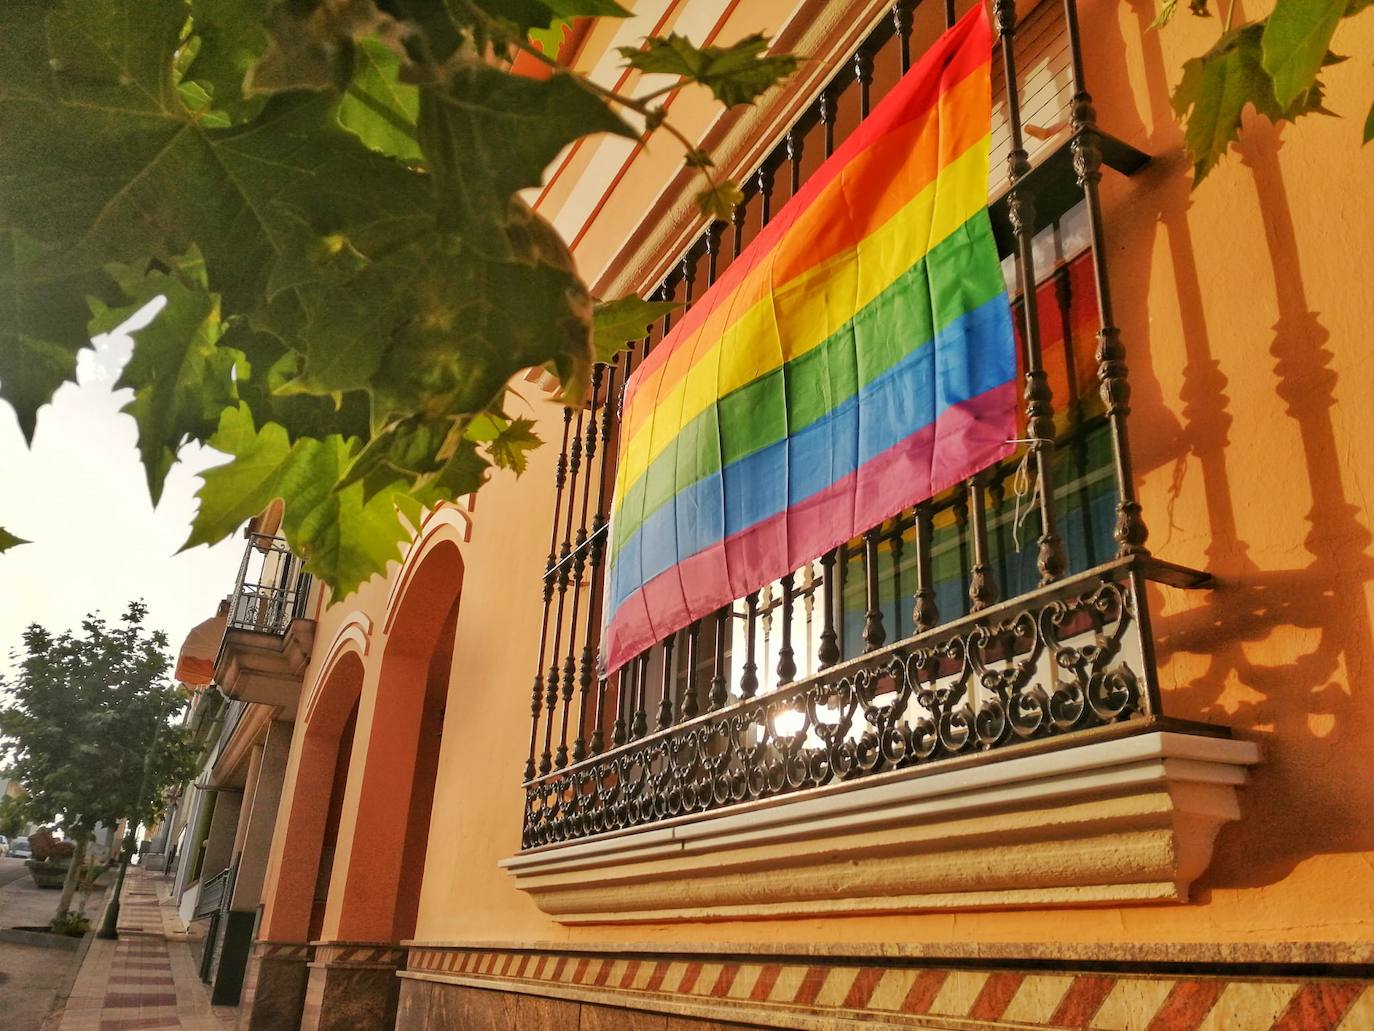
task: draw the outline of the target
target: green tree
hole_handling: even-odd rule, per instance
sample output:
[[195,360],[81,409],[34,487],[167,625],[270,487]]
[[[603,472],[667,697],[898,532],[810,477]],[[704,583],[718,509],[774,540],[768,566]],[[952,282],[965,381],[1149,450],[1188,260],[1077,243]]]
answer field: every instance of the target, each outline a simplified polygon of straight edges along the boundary
[[[96,614],[86,617],[79,632],[54,633],[35,624],[26,629],[15,673],[0,684],[9,701],[0,710],[0,726],[13,777],[23,784],[22,812],[37,822],[59,821],[65,833],[79,844],[76,868],[96,823],[111,827],[126,818],[132,827],[155,820],[161,810],[165,789],[192,776],[200,756],[186,729],[173,722],[186,701],[181,691],[167,677],[171,662],[164,633],[145,628],[146,606],[134,601],[114,626]],[[58,909],[59,919],[69,906],[76,875],[72,873]],[[146,762],[150,776],[142,796],[138,793]]]
[[[504,408],[509,378],[524,368],[546,366],[558,376],[566,401],[581,402],[593,362],[638,337],[666,307],[628,297],[600,306],[580,279],[565,241],[520,198],[564,147],[589,134],[673,135],[702,177],[701,208],[724,219],[741,195],[666,118],[663,98],[693,82],[726,104],[750,103],[795,66],[756,35],[729,47],[696,47],[678,35],[623,51],[627,65],[676,78],[640,97],[619,94],[558,66],[551,56],[570,18],[627,16],[615,0],[5,0],[0,15],[0,389],[31,438],[38,409],[74,374],[78,350],[159,296],[166,304],[144,330],[117,385],[130,389],[148,487],[155,501],[183,443],[205,442],[230,458],[206,474],[187,546],[220,540],[276,498],[284,499],[283,535],[311,571],[341,595],[386,566],[425,507],[478,490],[493,466],[519,471],[538,439]],[[549,66],[543,78],[513,73],[518,56]],[[0,549],[21,543],[0,531]]]
[[18,835],[26,822],[22,796],[17,797],[3,796],[0,800],[0,833],[11,839]]

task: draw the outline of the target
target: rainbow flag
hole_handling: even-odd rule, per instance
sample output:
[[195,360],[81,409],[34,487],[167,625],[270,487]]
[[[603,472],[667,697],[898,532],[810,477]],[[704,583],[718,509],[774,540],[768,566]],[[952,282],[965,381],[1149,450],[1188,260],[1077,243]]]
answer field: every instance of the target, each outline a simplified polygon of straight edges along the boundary
[[1015,347],[1010,312],[986,205],[989,174],[991,32],[981,3],[944,34],[679,321],[630,378],[626,388],[611,525],[602,655],[610,672],[650,645],[1011,453],[1017,406]]

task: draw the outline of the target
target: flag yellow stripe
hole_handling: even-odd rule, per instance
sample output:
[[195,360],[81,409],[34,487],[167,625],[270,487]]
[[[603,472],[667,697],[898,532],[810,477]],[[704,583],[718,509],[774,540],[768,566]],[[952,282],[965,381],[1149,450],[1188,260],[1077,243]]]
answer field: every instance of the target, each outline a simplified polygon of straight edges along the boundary
[[[899,212],[851,249],[811,269],[756,302],[713,341],[701,334],[697,342],[699,354],[686,374],[658,399],[638,391],[631,400],[654,408],[624,444],[617,474],[616,499],[623,498],[627,489],[669,445],[683,427],[715,401],[819,345],[986,204],[988,135],[984,135],[951,162]],[[931,229],[925,246],[912,247],[912,236]],[[740,340],[770,340],[769,348],[740,345]]]

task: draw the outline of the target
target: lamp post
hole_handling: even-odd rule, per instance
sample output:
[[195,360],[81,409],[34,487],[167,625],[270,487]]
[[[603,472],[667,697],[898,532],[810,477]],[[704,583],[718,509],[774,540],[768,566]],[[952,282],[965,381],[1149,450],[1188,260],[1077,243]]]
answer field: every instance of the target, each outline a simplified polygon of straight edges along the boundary
[[[120,912],[120,899],[138,825],[137,812],[127,818],[129,822],[124,839],[119,870],[111,899],[105,911],[97,937],[102,939],[113,940],[118,938],[117,924]],[[136,798],[136,806],[140,811],[145,798],[153,760],[161,733],[166,706],[165,702],[159,705],[152,739],[144,760],[140,784]]]

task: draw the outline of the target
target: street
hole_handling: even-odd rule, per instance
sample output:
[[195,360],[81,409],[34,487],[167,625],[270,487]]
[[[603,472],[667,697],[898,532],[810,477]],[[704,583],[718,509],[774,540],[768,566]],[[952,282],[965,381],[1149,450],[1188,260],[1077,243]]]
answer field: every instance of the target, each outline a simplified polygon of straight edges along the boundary
[[0,889],[27,873],[24,860],[6,856],[0,858]]

